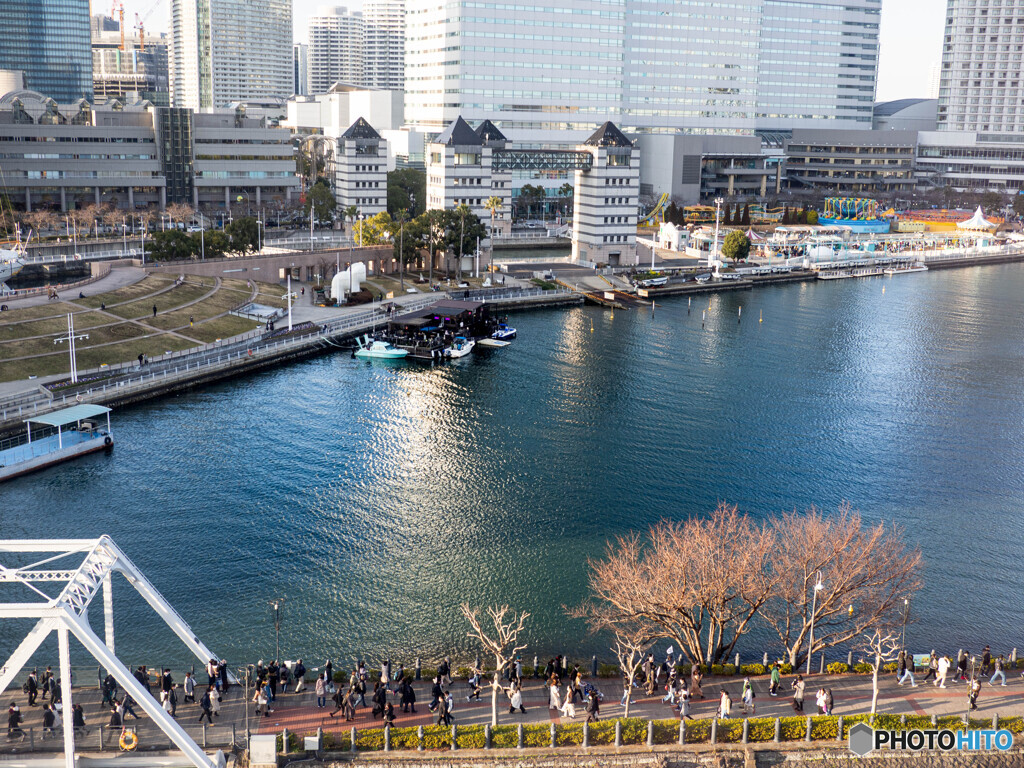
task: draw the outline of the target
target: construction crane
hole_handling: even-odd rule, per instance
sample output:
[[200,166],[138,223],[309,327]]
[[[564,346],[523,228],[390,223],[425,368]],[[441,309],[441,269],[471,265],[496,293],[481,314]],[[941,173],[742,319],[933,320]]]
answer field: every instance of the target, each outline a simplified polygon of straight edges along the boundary
[[111,16],[119,18],[120,42],[120,49],[123,53],[125,50],[125,33],[124,10],[123,3],[118,2],[114,2],[112,6],[112,12]]
[[136,21],[135,28],[139,33],[139,47],[140,51],[145,51],[145,33],[144,24],[147,21],[159,4],[159,2],[150,6],[149,10],[141,16],[136,12]]

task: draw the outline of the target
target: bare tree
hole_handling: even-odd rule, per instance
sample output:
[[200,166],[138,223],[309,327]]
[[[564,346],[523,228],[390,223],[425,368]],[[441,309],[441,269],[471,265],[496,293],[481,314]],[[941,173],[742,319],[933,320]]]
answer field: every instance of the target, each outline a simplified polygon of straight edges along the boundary
[[873,673],[873,688],[871,710],[873,716],[876,712],[879,687],[878,679],[881,668],[886,664],[896,660],[899,652],[899,636],[894,633],[887,633],[883,634],[883,630],[875,628],[872,632],[864,635],[860,650],[866,654],[866,659],[861,660],[872,665]]
[[[771,521],[775,543],[771,558],[775,584],[772,596],[761,611],[763,618],[776,632],[787,652],[789,663],[798,668],[807,655],[848,642],[876,626],[888,626],[890,621],[896,621],[904,600],[920,588],[921,552],[916,549],[908,549],[899,528],[882,524],[865,528],[859,515],[844,504],[836,516],[826,516],[813,507],[806,514],[788,513]],[[812,649],[807,650],[812,609],[814,634]],[[823,585],[813,600],[814,586],[820,571]]]
[[[480,642],[486,652],[494,656],[495,668],[491,684],[492,692],[492,707],[491,722],[492,726],[497,726],[497,702],[503,672],[511,663],[517,654],[526,647],[526,643],[518,644],[518,637],[524,628],[526,619],[531,615],[527,612],[517,613],[507,606],[485,608],[486,616],[482,621],[480,614],[481,609],[471,607],[467,604],[461,604],[460,610],[472,628],[466,635]],[[493,624],[493,629],[489,626],[484,624]]]
[[614,628],[614,641],[612,647],[623,674],[623,683],[625,690],[625,704],[624,717],[628,718],[630,714],[631,698],[636,677],[653,640],[642,625],[635,625],[619,626]]
[[618,538],[608,545],[604,560],[590,561],[590,587],[597,604],[610,612],[613,625],[636,621],[654,626],[658,635],[675,640],[693,663],[714,663],[729,655],[771,593],[772,577],[768,562],[773,542],[772,532],[739,513],[736,507],[722,504],[707,518],[692,518],[684,523],[662,522],[652,527],[644,540],[635,534]]
[[183,223],[192,220],[195,215],[194,209],[190,205],[179,203],[173,203],[166,207],[165,212],[172,222],[179,222]]

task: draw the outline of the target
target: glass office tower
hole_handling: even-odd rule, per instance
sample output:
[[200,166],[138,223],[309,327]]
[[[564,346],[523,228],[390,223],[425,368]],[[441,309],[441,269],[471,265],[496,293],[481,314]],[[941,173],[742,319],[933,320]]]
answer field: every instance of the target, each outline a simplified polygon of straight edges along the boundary
[[61,103],[68,103],[83,98],[91,100],[93,95],[92,61],[89,0],[0,0],[0,69],[25,71],[25,87],[37,91]]

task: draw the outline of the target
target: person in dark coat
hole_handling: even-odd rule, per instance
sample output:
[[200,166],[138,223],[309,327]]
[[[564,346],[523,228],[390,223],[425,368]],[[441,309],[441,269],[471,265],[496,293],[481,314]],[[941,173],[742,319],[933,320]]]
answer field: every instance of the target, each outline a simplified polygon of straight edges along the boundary
[[431,690],[431,701],[428,706],[428,710],[433,713],[438,708],[438,702],[443,696],[443,690],[441,685],[440,678],[435,676],[433,679]]
[[375,720],[378,717],[383,717],[387,700],[387,688],[378,681],[374,685],[374,691],[372,695],[372,715]]
[[36,670],[32,670],[28,677],[26,684],[26,691],[28,695],[28,706],[35,706],[39,688]]
[[400,700],[403,712],[406,713],[410,712],[416,714],[415,706],[416,696],[415,691],[409,679],[404,677],[400,687]]
[[208,721],[211,726],[212,724],[212,710],[211,695],[215,695],[213,686],[210,686],[201,698],[200,703],[202,711],[199,719],[199,723],[202,723],[204,716]]
[[77,729],[84,729],[86,725],[84,718],[84,712],[80,704],[72,704],[72,715],[73,727]]
[[394,707],[391,702],[386,703],[383,715],[383,726],[393,726],[396,721],[396,717]]
[[43,727],[44,735],[51,734],[54,728],[56,717],[52,705],[46,705],[43,714]]
[[22,716],[20,710],[15,701],[12,701],[9,708],[8,715],[8,737],[21,733],[20,725],[22,721]]

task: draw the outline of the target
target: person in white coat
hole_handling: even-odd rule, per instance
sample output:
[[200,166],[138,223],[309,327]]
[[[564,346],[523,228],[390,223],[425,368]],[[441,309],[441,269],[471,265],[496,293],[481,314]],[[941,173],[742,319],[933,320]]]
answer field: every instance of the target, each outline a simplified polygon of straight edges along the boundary
[[571,718],[575,718],[576,714],[575,707],[573,701],[573,689],[571,685],[567,685],[563,704],[561,708],[562,715]]
[[553,677],[548,683],[549,691],[549,710],[558,710],[561,708],[561,704],[559,695],[557,678]]
[[937,679],[932,683],[936,685],[940,688],[945,688],[946,679],[950,665],[950,661],[947,656],[943,656],[938,659],[937,666],[937,670],[938,674]]

